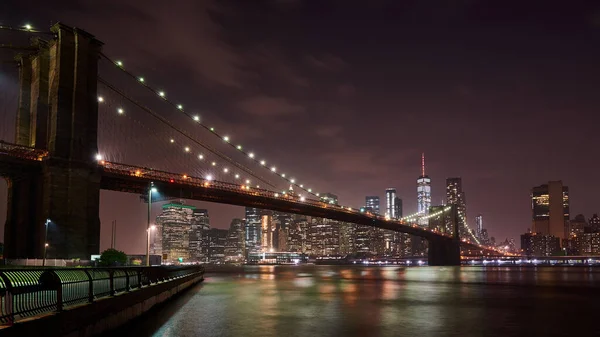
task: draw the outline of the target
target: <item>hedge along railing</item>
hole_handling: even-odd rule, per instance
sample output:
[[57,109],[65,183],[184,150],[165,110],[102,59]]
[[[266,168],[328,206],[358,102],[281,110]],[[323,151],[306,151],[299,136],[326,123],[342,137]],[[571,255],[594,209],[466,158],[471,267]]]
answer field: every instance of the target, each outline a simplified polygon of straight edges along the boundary
[[101,298],[113,296],[150,285],[194,275],[202,276],[204,272],[203,266],[186,266],[184,267],[134,267],[112,268],[26,269],[0,270],[0,324],[11,324],[20,319],[45,313],[63,310],[67,306],[89,303]]

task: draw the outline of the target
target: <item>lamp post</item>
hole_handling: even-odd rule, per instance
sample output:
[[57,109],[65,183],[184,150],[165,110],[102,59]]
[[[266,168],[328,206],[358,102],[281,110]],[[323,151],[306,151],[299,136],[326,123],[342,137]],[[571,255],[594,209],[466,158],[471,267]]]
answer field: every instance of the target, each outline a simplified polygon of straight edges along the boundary
[[151,215],[152,193],[157,191],[152,182],[151,181],[148,191],[148,206],[147,227],[147,236],[146,257],[146,266],[150,266],[149,252],[150,244],[150,238],[151,224],[150,226]]
[[44,249],[43,262],[42,266],[45,266],[45,264],[47,253],[47,249],[49,245],[47,241],[48,241],[48,227],[51,221],[50,219],[47,219],[45,223],[45,230],[44,245]]

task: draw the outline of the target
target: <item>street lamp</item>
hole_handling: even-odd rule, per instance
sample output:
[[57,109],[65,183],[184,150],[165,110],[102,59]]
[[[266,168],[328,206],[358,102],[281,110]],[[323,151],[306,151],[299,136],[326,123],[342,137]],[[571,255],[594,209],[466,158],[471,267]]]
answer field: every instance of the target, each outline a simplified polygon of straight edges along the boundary
[[150,234],[151,232],[156,230],[156,226],[154,225],[152,225],[148,228],[147,233],[147,250],[146,261],[146,265],[149,266],[149,259],[150,241]]
[[147,232],[147,237],[146,258],[146,266],[150,266],[149,256],[150,238],[151,224],[150,226],[151,215],[152,193],[156,193],[157,191],[156,186],[155,188],[153,182],[151,182],[149,187],[148,190],[148,201]]
[[48,242],[48,227],[51,221],[50,219],[46,219],[45,226],[45,232],[44,243],[45,241],[44,248],[43,262],[42,266],[45,266],[46,257],[47,253],[47,249],[49,245]]

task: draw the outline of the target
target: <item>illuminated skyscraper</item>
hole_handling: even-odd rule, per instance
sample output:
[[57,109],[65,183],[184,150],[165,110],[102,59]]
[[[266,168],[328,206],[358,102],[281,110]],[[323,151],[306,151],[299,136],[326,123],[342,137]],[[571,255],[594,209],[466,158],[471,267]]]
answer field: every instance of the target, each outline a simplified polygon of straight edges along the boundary
[[367,196],[365,199],[366,203],[365,204],[365,208],[375,214],[379,214],[380,212],[380,200],[379,196]]
[[567,227],[567,223],[569,219],[569,204],[568,187],[562,185],[562,181],[551,181],[547,184],[541,185],[533,188],[531,195],[532,202],[533,232],[545,235],[550,235],[562,239],[566,238],[565,232]]
[[459,236],[462,238],[470,238],[471,236],[468,230],[467,224],[466,205],[466,199],[464,191],[462,189],[462,178],[446,178],[446,203],[450,205],[456,205],[458,214],[458,222]]
[[[424,152],[422,155],[422,169],[421,176],[417,180],[417,190],[418,212],[424,215],[428,214],[431,203],[431,180],[425,173],[425,165]],[[421,225],[427,225],[426,219]]]
[[385,192],[386,198],[386,211],[385,215],[390,217],[391,219],[395,219],[397,218],[396,211],[396,189],[394,188],[387,188]]
[[257,208],[246,207],[245,212],[244,226],[245,238],[245,244],[246,254],[254,252],[259,252],[261,248],[261,210]]
[[478,239],[482,240],[483,238],[483,219],[481,214],[479,214],[479,215],[475,217],[476,229],[476,234],[478,238]]

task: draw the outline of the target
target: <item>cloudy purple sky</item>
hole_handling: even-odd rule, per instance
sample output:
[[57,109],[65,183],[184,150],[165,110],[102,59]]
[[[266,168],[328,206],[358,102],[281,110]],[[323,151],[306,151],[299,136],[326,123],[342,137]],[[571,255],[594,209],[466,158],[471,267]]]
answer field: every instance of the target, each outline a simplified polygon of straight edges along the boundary
[[[104,52],[157,82],[174,98],[198,108],[205,119],[321,191],[334,191],[345,205],[362,206],[365,195],[383,195],[385,187],[396,187],[408,213],[416,212],[416,184],[422,151],[427,155],[427,173],[432,179],[434,204],[443,202],[446,177],[462,176],[470,225],[480,212],[492,236],[501,239],[518,236],[530,226],[529,188],[551,180],[562,180],[570,189],[572,214],[583,213],[587,218],[600,210],[598,111],[600,104],[600,4],[593,1],[488,1],[468,0],[451,2],[378,0],[372,1],[324,0],[202,1],[56,1],[51,4],[38,1],[1,1],[0,22],[18,25],[29,22],[43,29],[58,21],[85,29],[105,43]],[[136,195],[101,192],[102,248],[109,246],[111,220],[119,221],[118,248],[130,253],[144,251],[145,206]],[[212,226],[226,229],[232,217],[243,217],[242,207],[189,202],[209,209]],[[3,94],[1,129],[5,136],[14,117],[14,95]],[[2,64],[0,82],[7,93],[15,72],[13,66]],[[0,184],[0,224],[5,222],[6,184]],[[14,37],[0,31],[0,44]],[[100,149],[116,146],[101,138]],[[2,60],[12,58],[7,52],[1,52]]]

